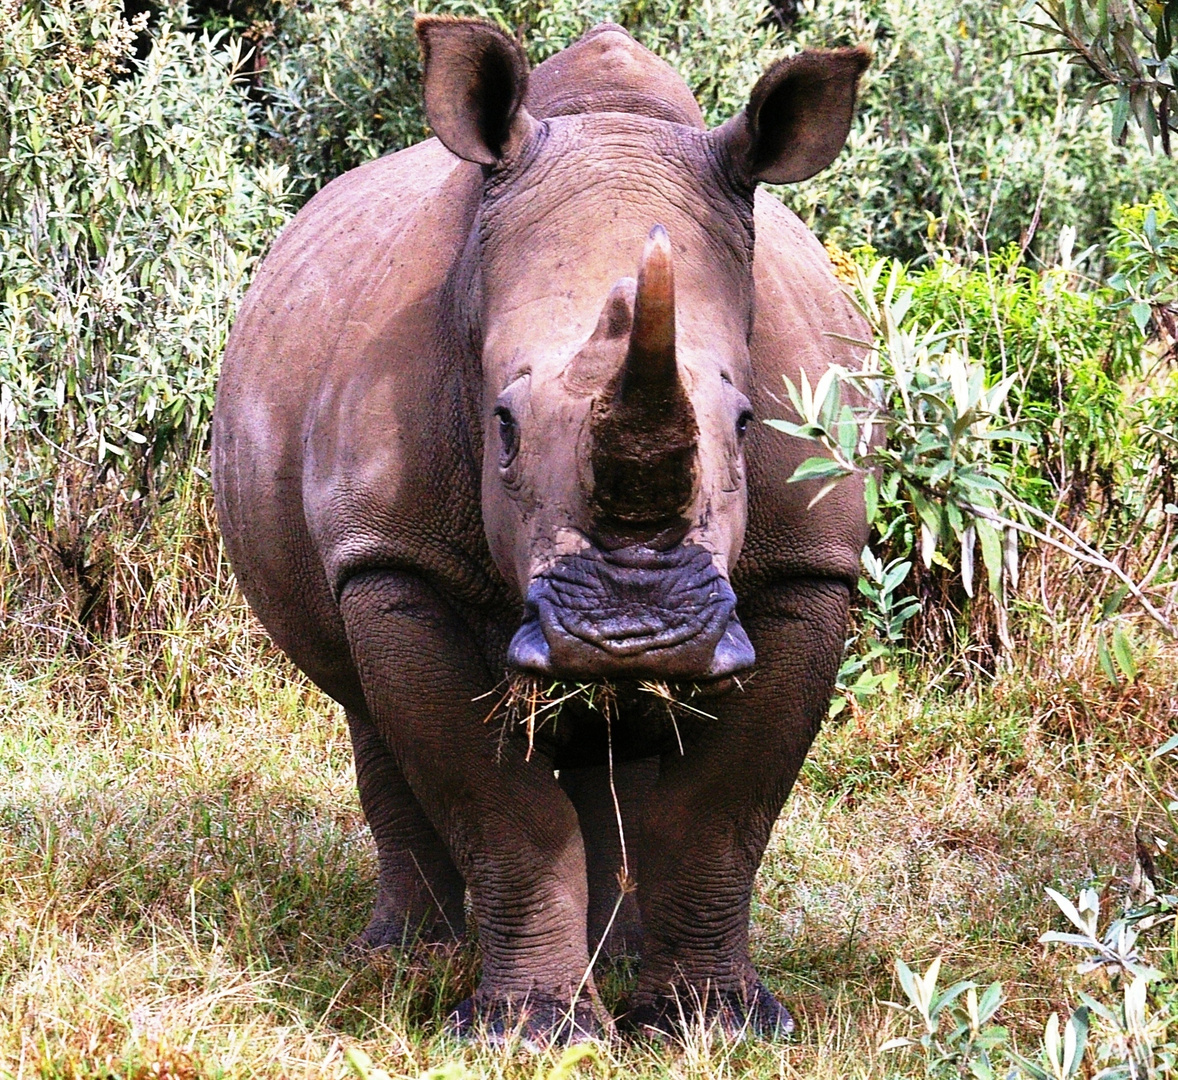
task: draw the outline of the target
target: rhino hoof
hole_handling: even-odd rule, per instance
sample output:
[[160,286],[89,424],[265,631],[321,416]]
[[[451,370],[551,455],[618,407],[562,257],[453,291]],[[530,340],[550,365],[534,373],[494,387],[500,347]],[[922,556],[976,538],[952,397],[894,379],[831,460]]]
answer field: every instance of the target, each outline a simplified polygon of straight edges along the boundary
[[758,979],[745,995],[732,991],[710,994],[701,1008],[691,1009],[685,1000],[678,996],[658,997],[633,1008],[618,1022],[627,1032],[661,1041],[669,1039],[682,1039],[693,1030],[719,1029],[727,1039],[740,1040],[751,1036],[772,1040],[787,1037],[795,1031],[795,1023],[789,1012]]
[[439,922],[428,928],[423,928],[416,933],[410,932],[401,919],[374,917],[362,933],[345,946],[344,955],[345,961],[351,963],[362,963],[372,958],[376,954],[410,949],[417,945],[458,945],[464,939],[458,935],[444,922]]
[[446,1033],[464,1040],[481,1041],[494,1047],[514,1043],[531,1052],[539,1052],[549,1047],[603,1039],[605,1030],[591,1001],[583,999],[571,1008],[568,1003],[557,999],[532,996],[520,1002],[508,1001],[476,1002],[475,998],[468,998],[455,1007],[446,1020]]

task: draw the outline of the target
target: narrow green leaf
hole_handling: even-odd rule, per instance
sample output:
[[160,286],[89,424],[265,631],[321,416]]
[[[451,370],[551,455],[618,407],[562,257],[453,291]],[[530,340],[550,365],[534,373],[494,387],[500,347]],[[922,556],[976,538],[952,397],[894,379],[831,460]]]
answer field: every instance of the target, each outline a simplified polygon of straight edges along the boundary
[[878,512],[879,492],[875,473],[868,473],[865,482],[864,492],[866,516],[866,521],[869,528],[874,524]]
[[1157,222],[1157,213],[1156,208],[1150,206],[1145,213],[1143,221],[1143,231],[1148,242],[1151,248],[1156,249],[1158,245]]
[[839,446],[844,457],[848,460],[854,460],[859,439],[859,427],[853,411],[849,406],[843,405],[839,410],[836,428],[838,435]]
[[[1072,924],[1085,933],[1089,933],[1093,929],[1082,916],[1076,905],[1068,898],[1056,890],[1049,887],[1045,887],[1046,892],[1056,905]],[[1085,891],[1081,890],[1080,907],[1084,908]]]
[[762,421],[769,427],[795,437],[817,441],[816,429],[807,424],[800,424],[780,419],[773,418]]
[[999,529],[986,520],[978,518],[974,522],[981,548],[983,563],[987,572],[987,583],[990,594],[998,603],[1002,602],[1002,578],[1003,560],[1002,541]]
[[807,510],[812,509],[815,505],[826,497],[837,485],[841,476],[834,479],[830,480],[820,488],[820,489],[810,500],[807,505]]
[[1103,635],[1098,640],[1098,659],[1102,670],[1108,679],[1116,686],[1120,686],[1120,680],[1117,675],[1107,643]]
[[1007,1052],[1013,1061],[1017,1063],[1019,1069],[1033,1080],[1054,1080],[1051,1076],[1040,1067],[1015,1052],[1008,1049]]
[[1111,137],[1114,142],[1118,142],[1123,135],[1129,115],[1130,107],[1130,92],[1128,88],[1123,88],[1120,93],[1112,111],[1111,128]]
[[799,416],[805,418],[804,404],[798,387],[787,376],[783,375],[783,379],[792,405]]
[[937,995],[930,1010],[930,1015],[935,1017],[944,1009],[950,1005],[962,994],[970,988],[976,988],[978,984],[969,980],[963,980],[946,989],[942,994]]
[[1136,679],[1138,671],[1133,652],[1133,648],[1121,624],[1119,622],[1114,626],[1112,637],[1113,651],[1117,666],[1128,681],[1132,682]]
[[1077,1073],[1082,1062],[1086,1046],[1089,1027],[1089,1016],[1087,1008],[1081,1004],[1073,1013],[1067,1024],[1064,1035],[1065,1046],[1064,1065],[1065,1077],[1069,1079]]
[[882,589],[885,594],[890,594],[906,579],[911,569],[911,562],[906,560],[891,564],[885,572]]
[[982,996],[978,1006],[978,1018],[981,1025],[986,1024],[993,1016],[1004,1001],[1001,981],[995,981],[988,986]]
[[1101,1002],[1093,998],[1081,989],[1079,996],[1085,1007],[1116,1029],[1120,1026],[1120,1019],[1113,1010]]
[[1178,748],[1178,733],[1175,733],[1159,746],[1149,757],[1153,759],[1164,755]]
[[915,975],[902,959],[897,957],[895,961],[895,969],[902,988],[912,1005],[919,1009],[922,1001],[921,996],[917,988],[917,984]]
[[1129,592],[1128,586],[1123,584],[1116,589],[1103,603],[1101,611],[1101,619],[1106,620],[1110,618],[1118,612],[1125,598]]
[[837,462],[829,458],[823,457],[810,457],[799,464],[789,479],[791,483],[806,481],[806,480],[836,478],[848,475],[847,470]]

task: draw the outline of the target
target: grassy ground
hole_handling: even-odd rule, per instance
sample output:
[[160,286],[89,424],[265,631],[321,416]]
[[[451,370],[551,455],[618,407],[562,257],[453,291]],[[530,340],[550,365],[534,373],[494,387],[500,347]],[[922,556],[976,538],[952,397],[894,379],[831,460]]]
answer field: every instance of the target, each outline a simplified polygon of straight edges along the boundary
[[[357,1045],[391,1075],[412,1077],[449,1062],[481,1076],[534,1076],[550,1065],[510,1051],[456,1045],[438,1032],[443,1010],[468,992],[477,972],[473,954],[409,956],[377,966],[348,966],[340,950],[364,924],[373,893],[374,859],[354,791],[349,743],[340,711],[275,656],[242,609],[213,590],[194,620],[157,633],[149,646],[130,638],[75,659],[10,652],[0,677],[0,1076],[183,1078],[202,1076],[339,1077],[350,1074],[344,1050]],[[1136,685],[1118,693],[1051,650],[983,685],[930,688],[919,676],[889,701],[824,730],[775,832],[760,878],[754,908],[754,954],[763,976],[799,1019],[797,1036],[780,1045],[729,1045],[700,1036],[681,1049],[629,1045],[604,1051],[611,1076],[874,1077],[920,1075],[920,1062],[876,1048],[910,1023],[884,1002],[901,997],[891,966],[896,955],[922,966],[941,954],[949,978],[1002,979],[1010,999],[1001,1016],[1025,1040],[1082,985],[1073,960],[1035,943],[1042,930],[1063,924],[1043,892],[1049,884],[1068,894],[1132,868],[1136,818],[1155,812],[1143,760],[1176,725],[1172,689],[1178,669],[1173,653],[1156,652]],[[601,981],[608,1001],[623,994],[630,973],[615,969]]]

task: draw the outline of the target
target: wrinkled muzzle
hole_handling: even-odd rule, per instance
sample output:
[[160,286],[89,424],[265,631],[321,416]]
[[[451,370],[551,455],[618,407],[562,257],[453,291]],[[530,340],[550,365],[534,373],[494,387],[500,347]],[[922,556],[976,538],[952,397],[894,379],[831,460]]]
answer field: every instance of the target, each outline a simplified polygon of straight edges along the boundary
[[691,540],[697,483],[699,429],[692,403],[683,385],[677,359],[674,280],[670,243],[666,231],[656,224],[647,239],[631,301],[623,281],[614,288],[589,347],[625,346],[625,357],[617,373],[595,401],[592,424],[592,544],[585,551],[563,556],[529,584],[525,620],[510,644],[509,663],[518,668],[561,677],[591,678],[720,679],[749,668],[754,660],[753,649],[735,613],[736,597],[709,550]]
[[546,574],[534,580],[527,594],[525,620],[510,644],[508,662],[516,668],[559,677],[594,679],[619,677],[714,680],[747,670],[754,661],[753,649],[735,613],[736,598],[732,588],[716,568],[709,551],[687,542],[664,552],[640,544],[606,552],[594,549],[559,559]]

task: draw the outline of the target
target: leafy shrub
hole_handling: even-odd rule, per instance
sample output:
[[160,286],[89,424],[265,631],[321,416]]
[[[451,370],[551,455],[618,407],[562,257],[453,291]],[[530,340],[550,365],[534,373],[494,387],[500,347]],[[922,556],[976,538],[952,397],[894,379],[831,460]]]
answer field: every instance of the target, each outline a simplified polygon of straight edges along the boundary
[[[1101,974],[1098,984],[1079,994],[1080,1002],[1061,1031],[1059,1016],[1053,1012],[1046,1021],[1039,1050],[1031,1060],[1014,1050],[1008,1031],[994,1021],[1004,1001],[1001,983],[991,983],[979,1000],[976,982],[965,980],[939,991],[940,959],[934,960],[923,976],[913,972],[901,958],[894,965],[908,1005],[899,1007],[920,1029],[917,1035],[887,1039],[880,1049],[916,1052],[923,1056],[926,1076],[933,1078],[968,1076],[986,1080],[1004,1075],[1009,1080],[1067,1080],[1080,1074],[1087,1059],[1097,1080],[1131,1080],[1178,1075],[1178,956],[1171,941],[1178,921],[1178,884],[1160,868],[1139,833],[1136,866],[1124,886],[1120,913],[1107,921],[1102,914],[1102,897],[1094,888],[1083,888],[1076,903],[1050,887],[1045,890],[1071,927],[1067,932],[1049,931],[1039,937],[1040,944],[1060,944],[1081,950],[1085,958],[1076,969],[1079,975]],[[1178,804],[1150,768],[1153,800],[1163,808],[1166,839],[1153,838],[1153,845],[1164,857],[1178,837],[1174,816]],[[1177,734],[1155,749],[1150,761],[1178,757]],[[1004,1074],[998,1070],[1003,1058],[1012,1067]]]
[[1044,34],[1019,22],[1023,3],[968,0],[952,5],[908,0],[810,0],[797,27],[796,43],[816,46],[872,40],[876,49],[848,149],[825,174],[784,193],[785,200],[821,235],[845,247],[868,242],[883,253],[909,261],[930,252],[994,252],[1011,243],[1044,254],[1065,226],[1075,228],[1081,248],[1100,242],[1118,204],[1142,201],[1171,182],[1173,163],[1152,158],[1140,140],[1120,148],[1109,139],[1109,109],[1101,103],[1089,110],[1082,96],[1088,84],[1066,64],[1031,54],[1049,44]]
[[1073,64],[1087,68],[1093,83],[1089,98],[1106,89],[1117,90],[1117,102],[1112,111],[1112,139],[1121,140],[1130,116],[1137,122],[1150,146],[1157,136],[1166,155],[1172,154],[1171,135],[1178,130],[1178,118],[1172,114],[1172,97],[1178,74],[1178,52],[1173,51],[1178,32],[1178,0],[1131,0],[1127,3],[1108,4],[1099,0],[1041,0],[1035,5],[1049,21],[1044,28],[1061,39],[1057,49],[1068,56]]
[[1164,337],[1170,350],[1178,349],[1178,200],[1168,193],[1158,193],[1148,204],[1122,208],[1115,218],[1115,231],[1109,251],[1115,267],[1108,284],[1123,297],[1119,306],[1129,306],[1133,320],[1144,334],[1152,317],[1159,340]]
[[[1178,575],[1173,535],[1174,419],[1178,414],[1175,377],[1166,363],[1144,364],[1147,342],[1138,318],[1111,287],[1095,287],[1077,275],[1066,251],[1060,265],[1038,273],[1022,265],[1011,250],[967,268],[944,259],[918,270],[881,259],[856,272],[856,297],[873,330],[876,349],[861,373],[828,373],[817,386],[788,387],[796,417],[767,421],[787,434],[812,440],[826,451],[800,465],[794,479],[826,480],[818,498],[849,473],[864,470],[873,549],[864,553],[862,629],[841,673],[840,691],[860,699],[888,686],[886,666],[902,652],[898,639],[917,606],[904,603],[914,592],[921,600],[915,635],[937,656],[952,650],[963,629],[992,651],[1012,647],[1005,609],[1019,586],[1019,540],[1052,545],[1095,574],[1088,602],[1103,627],[1101,662],[1113,683],[1136,677],[1136,666],[1121,607],[1127,596],[1163,627],[1169,622],[1141,589],[1171,586]],[[1122,214],[1126,223],[1151,221],[1152,241],[1124,231],[1111,248],[1118,265],[1143,243],[1165,255],[1165,231],[1152,208]],[[845,405],[839,382],[854,384],[863,406]],[[883,443],[869,443],[870,430],[882,433]]]
[[[112,530],[137,528],[158,502],[187,482],[204,446],[218,358],[251,267],[287,217],[285,170],[280,166],[248,163],[257,133],[246,101],[233,85],[234,56],[212,41],[160,27],[149,58],[140,65],[130,58],[136,28],[122,20],[116,0],[9,0],[0,12],[0,276],[5,293],[0,315],[0,492],[11,531],[3,556],[10,567],[61,576],[78,620],[97,618],[109,569],[101,538]],[[8,590],[17,589],[21,577],[5,574]]]
[[[272,152],[289,165],[305,191],[311,192],[341,172],[364,161],[421,140],[429,134],[421,102],[419,55],[410,12],[400,0],[358,0],[350,4],[290,5],[279,14],[275,41],[268,53],[269,121],[277,139]],[[765,24],[763,5],[752,0],[729,3],[702,2],[685,5],[679,0],[510,0],[486,4],[475,0],[423,0],[417,11],[483,17],[520,36],[534,65],[578,39],[589,27],[606,20],[618,21],[646,45],[675,64],[696,93],[710,123],[719,123],[744,105],[744,96],[780,43],[778,31]]]

